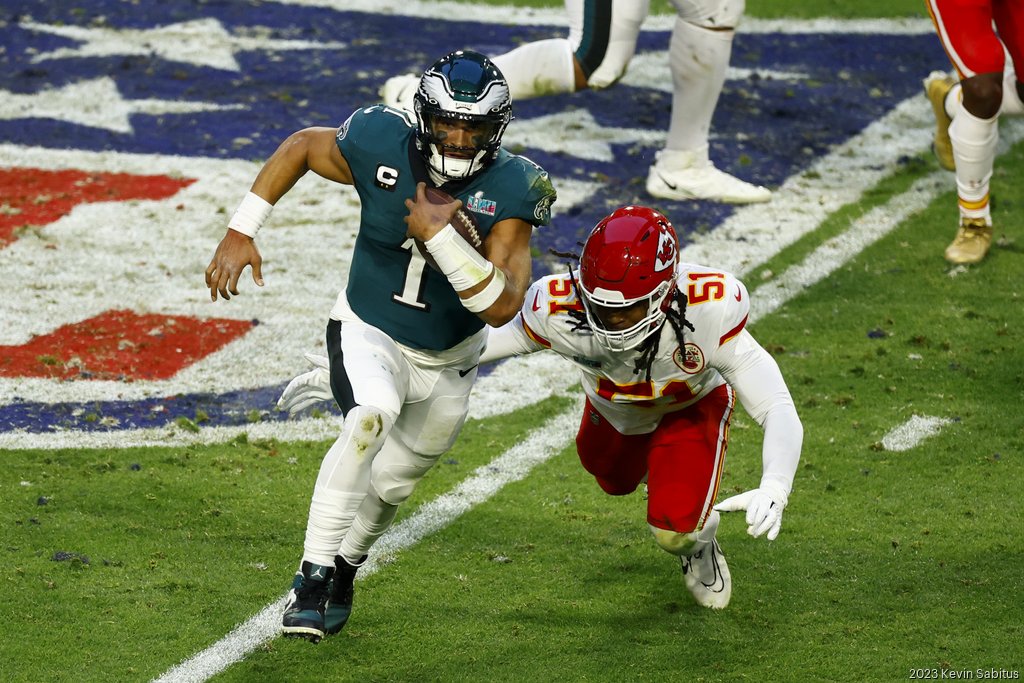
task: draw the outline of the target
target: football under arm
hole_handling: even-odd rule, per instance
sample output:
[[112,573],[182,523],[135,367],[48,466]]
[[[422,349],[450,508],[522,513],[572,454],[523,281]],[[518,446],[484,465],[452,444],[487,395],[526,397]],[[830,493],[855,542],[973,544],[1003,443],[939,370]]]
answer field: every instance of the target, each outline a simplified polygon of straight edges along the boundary
[[543,347],[529,337],[524,330],[522,316],[517,314],[511,321],[497,328],[489,327],[485,349],[480,358],[480,363],[485,364],[513,356],[526,354],[541,350]]
[[719,350],[715,365],[734,389],[745,410],[764,429],[761,485],[775,484],[788,494],[791,490],[802,448],[803,428],[787,386],[775,359],[745,330]]

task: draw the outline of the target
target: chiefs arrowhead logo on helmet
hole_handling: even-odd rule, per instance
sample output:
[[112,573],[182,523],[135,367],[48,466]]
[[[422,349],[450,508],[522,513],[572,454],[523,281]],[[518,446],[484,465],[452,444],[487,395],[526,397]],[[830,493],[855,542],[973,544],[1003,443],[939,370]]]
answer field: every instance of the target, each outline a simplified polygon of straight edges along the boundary
[[661,271],[670,268],[674,269],[676,264],[676,239],[674,233],[667,230],[659,232],[659,244],[654,266],[654,271]]
[[[585,243],[580,261],[579,282],[588,324],[596,339],[609,349],[619,351],[635,348],[662,325],[675,287],[675,271],[678,260],[677,238],[673,227],[661,213],[645,207],[627,206],[615,211],[596,225]],[[626,329],[611,329],[602,323],[594,308],[627,308],[641,302],[644,306],[644,317]]]

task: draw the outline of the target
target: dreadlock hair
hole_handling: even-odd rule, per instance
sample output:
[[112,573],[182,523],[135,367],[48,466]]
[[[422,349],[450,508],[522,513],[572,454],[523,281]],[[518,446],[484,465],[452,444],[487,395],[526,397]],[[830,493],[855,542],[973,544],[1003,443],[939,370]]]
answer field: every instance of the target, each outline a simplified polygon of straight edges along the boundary
[[[581,259],[580,255],[574,252],[561,252],[549,247],[549,253],[560,258],[570,261],[568,270],[571,283],[579,301],[583,301],[579,286],[574,275],[571,260],[579,265]],[[571,309],[565,311],[572,321],[570,331],[574,332],[581,331],[589,331],[590,327],[583,310]],[[584,247],[583,243],[577,242],[577,246]]]
[[[686,295],[677,288],[672,291],[672,300],[666,312],[666,318],[672,327],[680,348],[685,347],[685,338],[684,329],[688,328],[691,332],[695,332],[695,328],[691,322],[686,319],[685,315],[687,300]],[[661,334],[652,334],[641,345],[641,354],[634,365],[634,374],[639,374],[641,370],[645,370],[645,381],[651,381],[651,369],[659,347]]]
[[[688,301],[684,293],[675,287],[671,295],[671,302],[666,313],[666,318],[673,329],[680,348],[685,346],[685,328],[695,333],[695,327],[685,316]],[[660,334],[651,334],[639,347],[640,353],[634,365],[633,373],[638,376],[643,370],[646,382],[651,380],[651,369],[660,344]],[[591,330],[584,311],[571,309],[566,311],[572,320],[571,331]],[[571,261],[580,262],[580,255],[573,252],[562,252],[549,248],[551,254]],[[583,303],[584,299],[570,263],[569,268],[570,280],[578,299]],[[577,243],[581,247],[585,246],[581,243]]]

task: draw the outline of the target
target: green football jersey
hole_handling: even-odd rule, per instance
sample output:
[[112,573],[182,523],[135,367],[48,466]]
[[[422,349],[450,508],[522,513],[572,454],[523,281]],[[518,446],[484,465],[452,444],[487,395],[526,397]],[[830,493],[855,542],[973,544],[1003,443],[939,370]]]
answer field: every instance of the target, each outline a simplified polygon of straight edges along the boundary
[[[414,196],[417,182],[433,185],[415,142],[415,126],[406,112],[380,105],[357,110],[338,130],[336,144],[350,167],[361,203],[361,215],[346,290],[349,305],[362,320],[382,330],[397,341],[412,348],[439,350],[451,348],[485,326],[479,317],[465,309],[446,277],[427,265],[406,233],[404,218],[409,214],[403,202]],[[517,217],[535,226],[548,224],[555,191],[546,172],[530,160],[501,150],[497,159],[470,179],[443,185],[441,189],[460,199],[479,224],[484,239],[496,222]]]

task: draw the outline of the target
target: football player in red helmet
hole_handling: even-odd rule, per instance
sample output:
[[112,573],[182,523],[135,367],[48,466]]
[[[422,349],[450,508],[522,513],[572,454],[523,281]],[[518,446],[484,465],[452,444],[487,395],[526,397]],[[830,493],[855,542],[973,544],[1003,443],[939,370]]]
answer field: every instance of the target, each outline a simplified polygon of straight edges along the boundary
[[[576,441],[580,461],[607,494],[626,495],[646,481],[648,492],[647,521],[659,547],[680,558],[685,584],[700,605],[718,609],[726,607],[731,595],[731,576],[716,535],[721,511],[745,510],[750,535],[777,538],[800,455],[803,428],[777,363],[746,330],[750,300],[742,282],[718,268],[680,263],[678,238],[670,222],[655,210],[627,205],[599,222],[587,239],[577,268],[535,281],[517,318],[500,328],[491,329],[482,362],[551,348],[578,367],[587,400]],[[758,486],[715,505],[728,442],[730,421],[737,398],[764,430],[762,475]]]
[[587,322],[594,336],[612,351],[626,351],[637,347],[664,322],[676,286],[675,269],[678,262],[677,239],[673,228],[663,216],[655,211],[640,207],[626,207],[615,212],[600,222],[590,234],[580,262],[578,283]]

